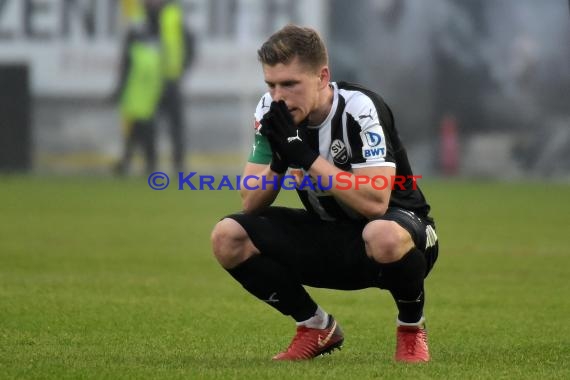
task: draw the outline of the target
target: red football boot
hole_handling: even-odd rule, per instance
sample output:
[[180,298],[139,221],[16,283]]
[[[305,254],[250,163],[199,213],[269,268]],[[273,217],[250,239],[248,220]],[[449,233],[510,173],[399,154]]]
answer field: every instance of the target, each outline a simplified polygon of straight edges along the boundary
[[401,362],[415,363],[424,362],[428,362],[430,358],[427,342],[427,332],[423,324],[419,326],[403,326],[401,325],[397,327],[397,344],[395,356],[395,360]]
[[344,340],[344,336],[340,327],[330,314],[326,329],[316,329],[303,326],[297,327],[297,332],[286,351],[280,353],[274,356],[272,360],[302,360],[311,359],[315,357],[326,353],[330,353],[336,349],[341,349]]

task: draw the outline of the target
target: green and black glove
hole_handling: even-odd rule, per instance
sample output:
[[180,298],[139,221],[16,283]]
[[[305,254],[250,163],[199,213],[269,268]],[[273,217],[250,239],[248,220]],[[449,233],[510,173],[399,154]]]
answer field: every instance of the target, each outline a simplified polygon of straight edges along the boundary
[[269,110],[264,118],[267,123],[261,128],[260,133],[268,138],[269,142],[273,145],[280,156],[286,158],[290,163],[298,165],[308,170],[320,154],[314,151],[304,142],[299,134],[299,129],[295,124],[289,112],[285,102],[281,100],[278,102],[272,102]]

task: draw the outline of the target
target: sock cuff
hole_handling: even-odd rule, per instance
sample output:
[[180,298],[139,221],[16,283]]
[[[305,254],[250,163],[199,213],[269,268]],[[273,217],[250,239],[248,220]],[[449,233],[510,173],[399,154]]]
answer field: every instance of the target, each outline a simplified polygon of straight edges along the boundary
[[297,326],[305,326],[310,328],[325,329],[327,326],[330,318],[329,314],[325,311],[318,305],[316,309],[312,316],[304,320],[295,322]]
[[424,316],[422,316],[418,322],[410,323],[400,321],[397,317],[396,321],[398,326],[402,326],[417,327],[424,325],[426,320]]

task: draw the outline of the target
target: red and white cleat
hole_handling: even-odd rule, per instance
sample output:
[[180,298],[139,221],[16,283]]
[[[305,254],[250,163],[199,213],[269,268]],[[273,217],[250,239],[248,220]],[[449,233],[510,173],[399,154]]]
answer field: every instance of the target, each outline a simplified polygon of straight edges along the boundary
[[323,354],[330,353],[336,349],[341,349],[344,339],[344,335],[340,327],[331,315],[329,315],[329,321],[327,327],[323,329],[308,328],[304,326],[297,327],[297,332],[286,351],[280,353],[274,356],[273,360],[291,361],[294,360],[307,360]]
[[430,360],[430,356],[427,341],[427,332],[423,324],[419,326],[405,326],[401,325],[397,327],[397,344],[395,356],[395,360],[399,362],[418,363],[423,362],[427,362]]

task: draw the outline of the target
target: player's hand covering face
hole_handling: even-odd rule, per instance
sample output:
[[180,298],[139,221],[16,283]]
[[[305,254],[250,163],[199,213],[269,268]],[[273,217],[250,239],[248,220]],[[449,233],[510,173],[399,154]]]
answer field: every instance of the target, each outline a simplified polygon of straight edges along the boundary
[[303,135],[300,128],[296,127],[292,117],[284,100],[277,102],[272,102],[269,110],[261,121],[262,127],[260,133],[268,138],[269,141],[281,157],[284,157],[292,163],[300,166],[307,170],[318,157],[318,153],[312,150],[303,140]]
[[[289,165],[289,160],[285,157],[284,153],[280,152],[280,151],[276,142],[273,138],[267,138],[272,152],[272,159],[270,165],[271,170],[279,174],[283,174],[288,169]],[[261,120],[260,123],[262,125],[260,133],[267,136],[266,132],[273,128],[271,124],[273,123],[274,117],[271,111],[268,111]]]

